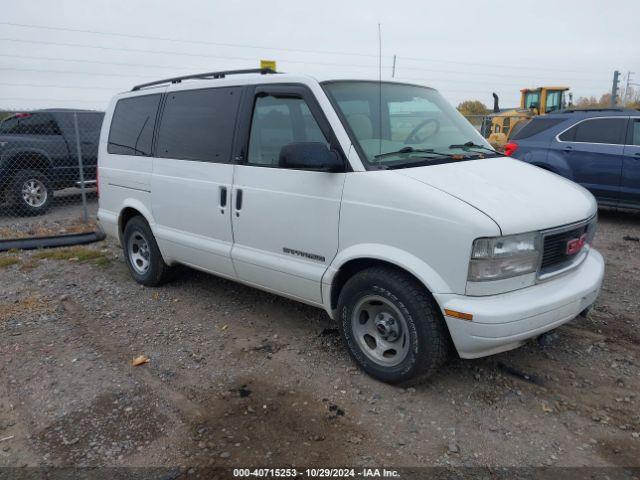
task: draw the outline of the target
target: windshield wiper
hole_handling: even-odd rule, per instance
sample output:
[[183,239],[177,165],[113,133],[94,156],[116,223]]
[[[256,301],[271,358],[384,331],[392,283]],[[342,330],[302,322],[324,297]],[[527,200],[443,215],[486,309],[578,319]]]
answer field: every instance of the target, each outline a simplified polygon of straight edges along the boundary
[[463,144],[453,144],[448,147],[451,149],[460,149],[465,150],[476,149],[480,149],[494,153],[499,155],[500,153],[493,149],[485,146],[484,145],[476,144],[471,141],[470,141]]
[[395,151],[388,152],[380,154],[374,156],[374,159],[379,159],[387,157],[401,154],[416,153],[421,153],[434,155],[441,156],[450,156],[454,154],[437,152],[432,149],[418,149],[408,146]]

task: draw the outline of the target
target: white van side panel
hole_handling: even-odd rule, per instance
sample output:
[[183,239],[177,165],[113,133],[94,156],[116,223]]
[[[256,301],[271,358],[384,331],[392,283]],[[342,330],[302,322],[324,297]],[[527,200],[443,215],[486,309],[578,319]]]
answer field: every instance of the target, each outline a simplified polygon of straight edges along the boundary
[[[233,262],[239,279],[277,291],[311,303],[322,305],[321,290],[321,279],[337,252],[340,204],[345,174],[290,170],[255,166],[236,165],[234,180],[233,226],[234,242],[232,253]],[[241,211],[235,210],[238,188],[244,191]]]
[[[234,165],[227,164],[159,158],[155,158],[152,180],[152,201],[154,216],[157,223],[154,232],[166,262],[171,263],[176,261],[197,266],[202,269],[228,277],[234,278],[235,274],[231,260],[231,249],[232,245],[230,196]],[[221,188],[226,188],[227,202],[225,207],[221,206]]]

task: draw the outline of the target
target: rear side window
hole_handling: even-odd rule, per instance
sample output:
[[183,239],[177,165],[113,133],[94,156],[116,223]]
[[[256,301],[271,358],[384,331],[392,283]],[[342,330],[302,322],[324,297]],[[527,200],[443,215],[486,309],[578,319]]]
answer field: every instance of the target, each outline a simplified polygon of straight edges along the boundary
[[527,123],[520,129],[512,135],[511,139],[516,140],[528,138],[538,134],[561,123],[567,119],[565,118],[536,117]]
[[122,99],[117,102],[111,123],[108,142],[108,153],[115,154],[143,156],[151,156],[153,133],[157,111],[161,96],[160,94],[149,95]]
[[617,144],[623,144],[627,122],[626,118],[623,117],[619,118],[596,118],[583,121],[575,125],[558,137],[562,141],[590,143]]
[[233,136],[240,95],[241,87],[218,88],[181,91],[168,94],[164,108],[158,134],[157,153],[158,157],[187,160],[220,163],[230,163]]

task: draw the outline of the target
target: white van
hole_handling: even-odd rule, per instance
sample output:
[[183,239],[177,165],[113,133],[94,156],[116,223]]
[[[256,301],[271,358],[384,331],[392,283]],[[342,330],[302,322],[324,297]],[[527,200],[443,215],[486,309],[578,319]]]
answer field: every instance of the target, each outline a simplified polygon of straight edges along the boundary
[[366,372],[383,381],[397,383],[432,374],[444,362],[453,345],[462,358],[475,358],[509,350],[576,317],[590,307],[600,291],[604,268],[603,257],[590,246],[596,227],[596,202],[587,190],[557,175],[498,154],[463,117],[432,88],[401,83],[346,80],[318,81],[310,77],[247,70],[194,75],[141,85],[115,97],[107,109],[99,147],[99,222],[106,233],[120,240],[133,278],[143,285],[156,286],[171,278],[172,266],[182,264],[325,309],[337,321],[351,356]]

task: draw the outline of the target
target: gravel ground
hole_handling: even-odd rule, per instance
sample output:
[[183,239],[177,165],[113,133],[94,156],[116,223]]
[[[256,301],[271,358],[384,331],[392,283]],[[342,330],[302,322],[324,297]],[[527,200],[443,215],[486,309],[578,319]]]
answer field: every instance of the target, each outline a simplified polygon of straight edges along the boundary
[[[640,213],[601,211],[596,244],[608,262],[604,289],[592,313],[559,328],[544,348],[534,341],[514,351],[479,360],[452,359],[439,374],[416,388],[403,389],[382,384],[359,372],[345,352],[333,323],[319,310],[188,269],[175,282],[158,289],[143,288],[131,281],[119,247],[105,242],[70,250],[0,254],[0,466],[277,466],[640,466],[640,360],[639,355]],[[134,368],[130,360],[145,354],[151,361]]]
[[0,240],[40,236],[48,236],[64,234],[92,232],[96,230],[97,224],[95,220],[98,207],[95,189],[88,189],[86,196],[87,202],[88,222],[83,221],[83,210],[80,190],[76,188],[72,188],[55,192],[51,207],[44,216],[24,216],[19,214],[13,205],[0,205]]

